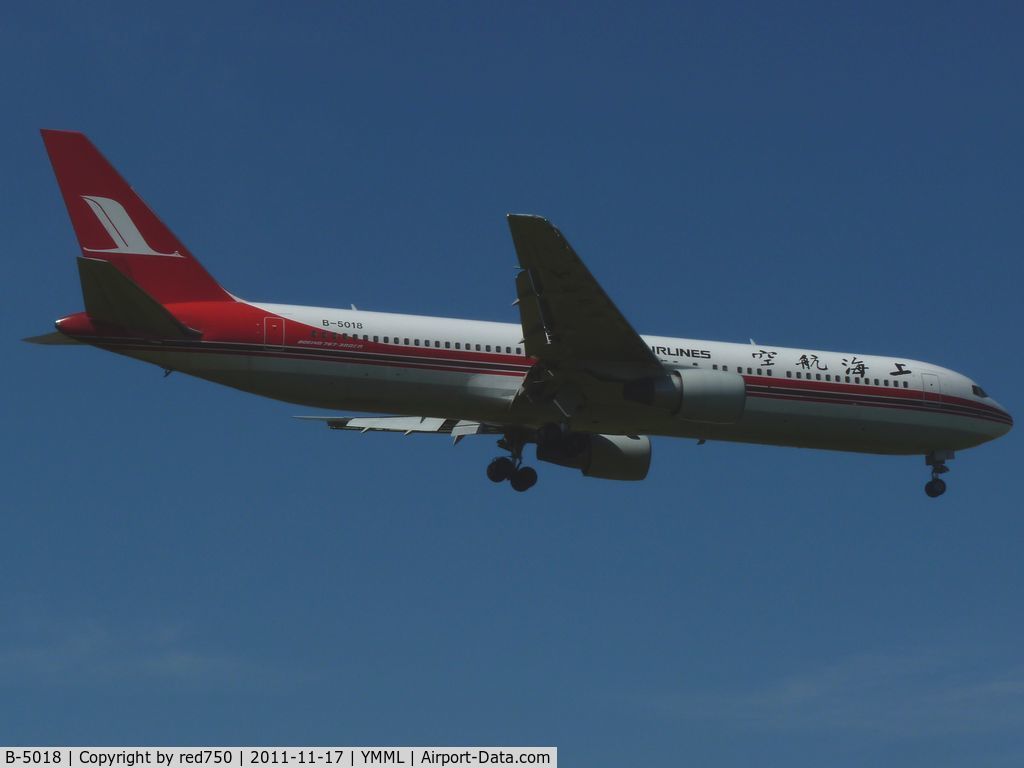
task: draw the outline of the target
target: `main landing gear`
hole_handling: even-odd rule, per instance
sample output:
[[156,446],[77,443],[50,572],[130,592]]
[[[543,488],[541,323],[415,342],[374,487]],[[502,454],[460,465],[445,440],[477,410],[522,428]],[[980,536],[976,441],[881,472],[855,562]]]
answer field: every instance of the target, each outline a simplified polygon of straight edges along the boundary
[[514,491],[523,492],[534,486],[538,478],[537,473],[533,468],[522,465],[522,451],[526,440],[507,435],[498,442],[499,447],[509,451],[512,457],[498,457],[491,461],[486,470],[488,478],[493,482],[498,483],[508,480]]
[[955,459],[955,455],[953,451],[934,451],[926,455],[926,464],[932,468],[931,476],[931,480],[925,484],[925,492],[929,497],[934,498],[938,497],[945,493],[947,487],[945,481],[941,479],[941,475],[946,474],[949,470],[944,461]]

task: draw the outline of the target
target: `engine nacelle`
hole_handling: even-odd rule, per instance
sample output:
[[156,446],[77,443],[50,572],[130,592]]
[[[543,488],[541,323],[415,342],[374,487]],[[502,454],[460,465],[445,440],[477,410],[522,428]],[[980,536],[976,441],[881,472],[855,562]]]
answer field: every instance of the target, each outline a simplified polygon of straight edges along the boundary
[[567,467],[580,469],[585,476],[616,480],[643,480],[648,473],[651,457],[651,445],[649,437],[574,433],[559,441],[540,442],[537,447],[537,459]]
[[711,423],[736,423],[744,413],[746,393],[743,377],[739,373],[695,368],[667,372],[664,376],[641,379],[624,385],[623,396],[629,400],[665,410],[683,420]]

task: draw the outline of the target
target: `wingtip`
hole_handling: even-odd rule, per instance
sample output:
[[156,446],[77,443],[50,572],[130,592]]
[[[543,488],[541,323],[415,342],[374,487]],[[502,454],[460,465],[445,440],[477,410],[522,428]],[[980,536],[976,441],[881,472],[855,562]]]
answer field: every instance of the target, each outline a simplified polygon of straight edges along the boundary
[[532,220],[546,223],[550,223],[549,220],[542,216],[536,214],[516,213],[507,213],[506,217],[509,221],[518,220]]
[[59,331],[54,331],[46,334],[23,338],[22,342],[39,345],[72,345],[81,344],[77,340],[64,334]]

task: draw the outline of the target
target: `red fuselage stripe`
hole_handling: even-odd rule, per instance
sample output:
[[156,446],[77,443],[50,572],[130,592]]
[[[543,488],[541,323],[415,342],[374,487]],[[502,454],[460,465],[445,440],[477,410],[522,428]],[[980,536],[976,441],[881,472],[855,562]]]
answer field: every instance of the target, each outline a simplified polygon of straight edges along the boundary
[[[189,341],[167,342],[157,345],[143,343],[131,338],[90,338],[90,342],[113,350],[126,352],[179,351],[186,353],[221,354],[236,356],[252,356],[413,369],[469,374],[481,374],[523,378],[534,361],[519,364],[507,362],[507,357],[496,360],[483,354],[473,355],[473,359],[447,358],[435,355],[409,354],[412,350],[400,346],[400,354],[352,350],[285,347],[280,348],[248,343]],[[953,415],[1012,425],[1012,418],[1004,412],[986,404],[935,393],[934,399],[924,399],[925,393],[917,389],[885,388],[872,386],[763,377],[744,376],[748,395],[752,397],[800,402],[880,408]]]

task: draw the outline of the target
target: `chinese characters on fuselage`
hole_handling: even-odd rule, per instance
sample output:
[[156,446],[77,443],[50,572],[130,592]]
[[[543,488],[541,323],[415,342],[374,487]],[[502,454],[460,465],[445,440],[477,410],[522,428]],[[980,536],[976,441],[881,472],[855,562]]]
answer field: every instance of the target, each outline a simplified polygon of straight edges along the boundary
[[797,362],[797,366],[805,370],[809,370],[813,368],[817,370],[826,371],[828,370],[828,366],[821,361],[817,355],[811,354],[812,355],[804,354],[800,356]]

